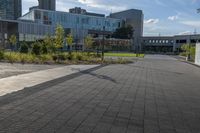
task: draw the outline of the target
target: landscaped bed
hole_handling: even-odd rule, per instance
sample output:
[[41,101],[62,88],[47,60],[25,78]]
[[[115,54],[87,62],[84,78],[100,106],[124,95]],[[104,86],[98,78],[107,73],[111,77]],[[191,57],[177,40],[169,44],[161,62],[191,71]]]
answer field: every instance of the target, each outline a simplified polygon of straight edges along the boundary
[[11,52],[7,52],[1,51],[0,54],[0,61],[3,62],[15,63],[38,64],[122,64],[131,63],[134,61],[122,58],[110,59],[105,59],[103,62],[101,59],[101,55],[97,55],[96,53],[78,52],[61,52],[44,54],[36,55],[29,52],[29,53]]
[[130,53],[122,53],[118,52],[120,53],[105,53],[105,56],[109,56],[118,57],[138,57],[143,58],[144,56],[144,54],[140,54]]

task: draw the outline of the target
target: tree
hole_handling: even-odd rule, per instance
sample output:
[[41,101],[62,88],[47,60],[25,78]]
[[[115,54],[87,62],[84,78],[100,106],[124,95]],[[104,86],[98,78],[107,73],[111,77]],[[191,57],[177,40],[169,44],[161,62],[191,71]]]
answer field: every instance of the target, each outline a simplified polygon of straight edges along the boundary
[[16,34],[15,36],[14,34],[10,36],[9,41],[11,44],[11,50],[12,48],[12,47],[16,45],[17,41]]
[[128,25],[129,26],[124,27],[126,26],[116,29],[117,30],[113,33],[112,37],[120,39],[131,39],[133,35],[133,33],[134,31],[132,26]]
[[47,54],[49,51],[47,45],[45,43],[41,43],[41,53],[43,54]]
[[190,54],[193,60],[195,59],[196,49],[196,48],[197,47],[194,46],[190,47]]
[[191,44],[185,44],[181,46],[181,50],[185,53],[183,53],[186,57],[190,59],[190,58],[195,59],[195,57],[196,47],[194,46],[189,45]]
[[93,46],[92,45],[94,42],[92,37],[88,35],[88,36],[85,37],[84,42],[86,48],[89,49]]
[[56,48],[55,47],[53,40],[50,36],[51,35],[47,35],[44,39],[43,42],[43,46],[41,46],[45,49],[43,50],[47,49],[47,54],[49,52],[54,53]]
[[56,29],[55,38],[55,47],[58,49],[62,49],[63,48],[64,40],[64,30],[62,26],[61,25],[57,25]]
[[181,51],[182,49],[183,53],[184,51],[187,57],[190,53],[190,45],[189,44],[185,44],[181,46]]
[[[70,34],[67,35],[66,40],[68,46],[70,47],[70,50],[73,44],[73,36]],[[71,50],[70,51],[71,51]]]
[[88,36],[85,37],[84,42],[85,47],[88,52],[88,56],[89,54],[89,49],[91,49],[92,45],[94,42],[92,37],[88,35]]

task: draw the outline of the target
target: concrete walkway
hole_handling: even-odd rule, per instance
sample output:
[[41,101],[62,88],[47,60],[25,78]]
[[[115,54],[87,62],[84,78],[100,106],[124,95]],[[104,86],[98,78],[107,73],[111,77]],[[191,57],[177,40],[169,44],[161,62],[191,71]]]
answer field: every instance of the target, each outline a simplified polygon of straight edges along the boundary
[[148,55],[143,59],[139,59],[135,64],[117,65],[110,65],[79,73],[78,75],[65,77],[59,82],[52,81],[41,85],[25,89],[12,94],[0,97],[0,133],[200,133],[200,68],[194,66],[177,60],[168,56],[153,55]]
[[97,65],[70,65],[72,66],[67,66],[50,69],[40,71],[26,74],[16,75],[18,76],[13,76],[6,78],[0,79],[0,96],[2,96],[6,94],[21,90],[27,87],[31,87],[45,82],[59,78],[65,76],[82,71],[93,68],[99,66]]

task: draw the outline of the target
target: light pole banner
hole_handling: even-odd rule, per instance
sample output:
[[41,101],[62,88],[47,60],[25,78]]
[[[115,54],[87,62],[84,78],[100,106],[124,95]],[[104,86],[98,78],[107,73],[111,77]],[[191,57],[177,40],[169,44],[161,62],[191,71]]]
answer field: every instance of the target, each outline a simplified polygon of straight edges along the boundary
[[195,60],[195,64],[200,65],[200,43],[197,43],[196,46],[196,51]]

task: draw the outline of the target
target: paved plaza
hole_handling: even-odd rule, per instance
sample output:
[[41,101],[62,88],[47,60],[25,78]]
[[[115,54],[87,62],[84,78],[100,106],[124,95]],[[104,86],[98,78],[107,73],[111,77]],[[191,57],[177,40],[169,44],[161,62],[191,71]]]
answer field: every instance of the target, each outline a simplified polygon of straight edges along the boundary
[[3,78],[9,77],[12,76],[16,76],[22,74],[30,73],[43,70],[56,68],[59,67],[64,66],[62,65],[37,65],[29,64],[13,63],[15,64],[7,63],[0,63],[0,79]]
[[0,133],[200,133],[200,68],[177,60],[169,56],[151,55],[147,55],[144,59],[140,59],[136,62],[132,64],[99,66],[88,70],[77,73],[49,82],[6,95],[0,97]]

